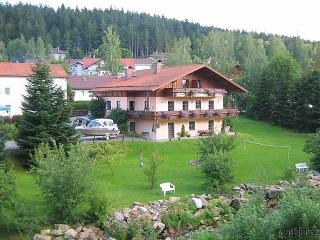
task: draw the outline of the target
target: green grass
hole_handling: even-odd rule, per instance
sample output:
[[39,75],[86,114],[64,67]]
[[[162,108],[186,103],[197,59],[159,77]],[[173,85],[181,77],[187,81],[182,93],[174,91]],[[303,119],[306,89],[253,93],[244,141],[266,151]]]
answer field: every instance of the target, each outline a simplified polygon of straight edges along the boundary
[[[163,142],[126,142],[120,145],[124,153],[117,161],[114,166],[114,175],[113,177],[108,169],[96,168],[94,173],[100,190],[106,193],[115,209],[128,206],[134,201],[146,202],[152,200],[161,199],[160,192],[158,185],[152,191],[149,188],[142,170],[139,166],[140,160],[140,151],[143,150],[145,162],[156,151],[164,161],[160,167],[158,183],[162,182],[169,181],[176,185],[176,195],[181,196],[193,193],[205,193],[203,186],[205,180],[201,170],[189,165],[188,161],[197,158],[197,148],[198,140],[179,140],[181,141]],[[234,162],[234,183],[244,182],[249,183],[271,183],[280,179],[289,166],[294,168],[294,163],[299,162],[308,162],[308,155],[302,151],[306,139],[306,135],[294,133],[285,129],[273,126],[267,123],[255,121],[244,118],[240,118],[235,121],[234,127],[237,134],[236,139],[237,147],[233,150],[232,155]],[[29,204],[35,204],[45,211],[46,205],[40,195],[40,191],[36,184],[33,176],[21,168],[19,163],[15,160],[15,171],[17,183],[17,189],[20,196]],[[291,145],[291,157],[289,162],[287,158],[287,150],[280,148],[273,148],[250,144],[246,144],[246,151],[244,151],[243,144],[243,140],[250,140],[266,144],[281,145]],[[1,238],[1,224],[0,226],[0,240]]]

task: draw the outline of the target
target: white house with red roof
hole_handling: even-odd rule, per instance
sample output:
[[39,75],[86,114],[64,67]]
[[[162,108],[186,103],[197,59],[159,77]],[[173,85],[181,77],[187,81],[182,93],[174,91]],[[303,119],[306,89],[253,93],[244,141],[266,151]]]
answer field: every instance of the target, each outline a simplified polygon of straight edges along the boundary
[[[25,63],[10,63],[2,62],[0,65],[0,116],[7,116],[20,115],[22,114],[21,105],[23,101],[23,96],[26,95],[26,90],[27,78],[31,76],[32,72],[32,68],[35,64]],[[54,82],[56,86],[61,87],[62,90],[66,91],[67,87],[67,81],[66,79],[68,75],[60,64],[50,64],[50,75]]]
[[155,140],[176,138],[180,136],[182,131],[183,125],[190,136],[198,136],[208,132],[220,133],[222,129],[222,121],[225,116],[230,115],[236,115],[239,110],[224,106],[224,95],[229,92],[247,92],[247,90],[232,80],[207,65],[199,64],[184,65],[171,67],[161,67],[161,61],[157,61],[153,69],[141,71],[131,72],[130,68],[126,69],[125,77],[114,80],[92,90],[95,95],[103,97],[106,102],[107,111],[116,108],[128,110],[129,121],[128,128],[130,132],[136,132],[147,136],[151,139]]

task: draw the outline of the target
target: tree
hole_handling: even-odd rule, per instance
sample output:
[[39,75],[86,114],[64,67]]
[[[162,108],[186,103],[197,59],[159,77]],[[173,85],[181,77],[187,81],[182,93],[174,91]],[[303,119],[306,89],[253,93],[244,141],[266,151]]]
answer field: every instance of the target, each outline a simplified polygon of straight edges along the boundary
[[158,179],[158,175],[159,167],[162,162],[162,161],[157,153],[154,153],[151,158],[144,167],[143,171],[147,179],[148,184],[149,184],[151,189],[153,189],[155,184]]
[[267,43],[267,56],[268,54],[269,58],[272,58],[278,55],[286,55],[288,54],[288,50],[287,50],[285,45],[281,39],[281,38],[273,36]]
[[0,41],[0,62],[4,62],[8,61],[7,50],[6,52],[5,43],[2,41]]
[[102,45],[100,46],[100,50],[104,58],[106,66],[106,70],[110,72],[110,73],[114,75],[123,70],[123,65],[120,61],[122,55],[122,51],[120,45],[120,41],[119,37],[116,32],[114,32],[112,27],[108,27],[108,28],[102,40]]
[[93,98],[90,103],[90,112],[93,118],[103,118],[105,117],[106,109],[106,104],[103,98],[101,97],[96,97],[98,98]]
[[56,141],[57,144],[63,144],[67,147],[68,145],[77,141],[77,137],[75,129],[70,124],[70,120],[71,110],[64,98],[64,91],[54,85],[52,78],[50,78],[49,73],[50,66],[42,64],[38,64],[33,67],[33,75],[28,79],[28,83],[26,87],[26,93],[22,106],[23,113],[18,128],[18,143],[26,154],[30,154],[40,143]]
[[8,43],[7,47],[7,51],[9,58],[10,61],[13,62],[25,62],[27,55],[27,44],[24,37],[22,35],[21,37],[13,40]]
[[310,153],[314,155],[311,157],[311,161],[313,165],[313,168],[318,171],[320,170],[320,130],[316,130],[318,131],[314,133],[309,135],[308,139],[306,141],[304,149],[305,152],[310,154]]
[[192,63],[191,50],[191,42],[189,38],[183,38],[174,42],[173,46],[168,55],[167,61],[166,64],[169,65],[181,65],[190,64]]
[[38,183],[46,200],[51,204],[51,212],[55,219],[59,221],[72,221],[77,208],[82,204],[86,203],[91,195],[94,188],[93,182],[94,176],[92,173],[93,165],[93,161],[88,161],[89,157],[88,153],[82,149],[80,145],[71,145],[70,150],[66,154],[64,147],[62,145],[58,146],[54,145],[51,150],[48,144],[41,143],[35,151],[34,158],[37,166],[32,169],[36,175]]
[[128,129],[126,128],[128,128],[127,123],[128,125],[128,115],[127,111],[120,109],[119,109],[115,108],[117,109],[113,109],[108,113],[107,117],[111,119],[117,124],[119,129],[121,133],[127,133]]

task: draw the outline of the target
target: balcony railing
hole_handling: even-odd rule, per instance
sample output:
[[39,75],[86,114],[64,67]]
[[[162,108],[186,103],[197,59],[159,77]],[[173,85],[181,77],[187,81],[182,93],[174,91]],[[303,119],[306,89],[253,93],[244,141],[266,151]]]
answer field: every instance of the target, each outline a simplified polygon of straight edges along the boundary
[[174,97],[213,97],[218,93],[225,93],[227,92],[223,89],[209,88],[171,88],[173,89],[168,89],[169,95],[171,95]]
[[239,113],[238,109],[223,109],[219,110],[202,110],[180,111],[128,111],[128,115],[130,119],[151,119],[155,120],[160,119],[189,119],[206,118],[210,118],[223,117],[228,115],[232,115],[235,116]]

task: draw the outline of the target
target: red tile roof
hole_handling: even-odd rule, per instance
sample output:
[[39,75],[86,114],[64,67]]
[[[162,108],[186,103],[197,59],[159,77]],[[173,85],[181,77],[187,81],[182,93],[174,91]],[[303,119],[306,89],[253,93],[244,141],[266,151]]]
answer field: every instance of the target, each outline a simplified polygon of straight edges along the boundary
[[91,66],[104,59],[102,58],[83,58],[83,69],[86,69]]
[[118,80],[116,76],[77,76],[70,75],[67,79],[68,84],[70,85],[72,89],[77,90],[90,90],[97,87],[107,85],[105,84],[110,84],[113,82]]
[[247,90],[233,81],[212,68],[206,65],[200,64],[193,64],[189,65],[185,65],[170,67],[162,67],[161,71],[157,74],[154,73],[154,70],[149,70],[137,71],[133,73],[133,77],[127,80],[121,79],[116,79],[118,80],[111,83],[105,84],[105,86],[93,89],[98,92],[121,90],[128,90],[137,91],[137,89],[141,89],[145,90],[154,91],[169,83],[185,76],[191,73],[198,71],[205,71],[213,77],[218,80],[223,87],[229,91],[242,92],[247,92]]
[[[0,63],[0,76],[22,77],[27,77],[32,75],[32,67],[36,65],[35,64],[29,63],[15,63],[4,62]],[[51,77],[60,78],[67,78],[68,75],[60,64],[49,64],[50,68],[50,75]]]

